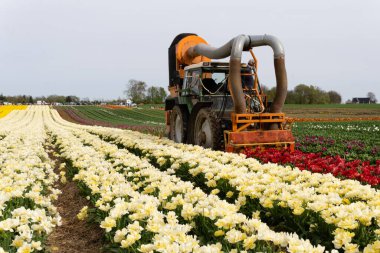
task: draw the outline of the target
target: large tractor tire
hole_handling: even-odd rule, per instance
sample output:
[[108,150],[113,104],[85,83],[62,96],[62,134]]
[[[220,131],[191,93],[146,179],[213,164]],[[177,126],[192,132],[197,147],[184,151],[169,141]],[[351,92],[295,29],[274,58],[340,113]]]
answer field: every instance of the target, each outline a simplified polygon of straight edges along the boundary
[[223,132],[220,120],[217,116],[215,112],[214,112],[209,108],[203,108],[198,111],[194,124],[193,131],[193,141],[195,145],[203,146],[205,148],[210,148],[216,150],[222,149],[223,143]]
[[170,139],[178,143],[186,143],[188,118],[188,112],[183,108],[177,105],[175,106],[174,106],[170,115],[170,131],[169,135]]

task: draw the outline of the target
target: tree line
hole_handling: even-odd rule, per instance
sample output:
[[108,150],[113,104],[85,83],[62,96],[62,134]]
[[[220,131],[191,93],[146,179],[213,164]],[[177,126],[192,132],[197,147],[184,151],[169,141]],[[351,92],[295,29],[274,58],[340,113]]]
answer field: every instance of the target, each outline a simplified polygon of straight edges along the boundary
[[[342,96],[337,92],[332,90],[330,91],[325,91],[318,87],[311,85],[299,84],[292,90],[288,91],[285,103],[288,104],[338,104],[342,103]],[[120,98],[106,101],[102,100],[91,100],[87,98],[80,99],[79,97],[73,95],[65,96],[59,95],[41,96],[33,97],[28,95],[6,96],[0,93],[0,104],[8,103],[17,104],[33,104],[40,100],[50,104],[56,103],[65,104],[100,104],[104,102],[119,104],[125,102],[125,99]],[[124,94],[133,101],[134,104],[143,103],[160,104],[164,102],[167,95],[166,91],[163,87],[149,86],[143,81],[132,79],[130,79],[127,84]],[[262,89],[267,96],[268,101],[273,101],[276,91],[276,87],[271,88],[261,85]],[[377,102],[374,92],[368,92],[367,96],[372,104]],[[349,99],[346,103],[350,103]]]
[[166,91],[163,87],[153,86],[149,86],[143,81],[132,79],[130,79],[127,84],[126,86],[126,90],[124,92],[125,95],[130,98],[135,104],[142,103],[160,104],[164,102],[167,95]]
[[[332,90],[330,91],[325,91],[320,88],[316,86],[311,85],[299,84],[292,90],[288,91],[285,103],[288,104],[339,104],[343,101],[341,95],[337,92]],[[264,86],[263,89],[269,100],[273,100],[276,93],[276,87],[269,89]]]
[[72,95],[66,96],[60,95],[38,96],[35,97],[27,95],[5,96],[2,94],[0,94],[0,105],[8,103],[15,104],[35,104],[39,101],[42,101],[48,104],[54,104],[56,103],[66,105],[97,105],[101,104],[105,102],[115,104],[125,103],[125,99],[120,98],[111,100],[91,100],[88,98],[80,98],[76,96]]
[[59,103],[63,104],[68,103],[78,103],[82,101],[79,97],[73,95],[67,96],[56,95],[44,96],[39,96],[35,97],[28,95],[5,96],[3,94],[0,94],[0,104],[4,103],[19,104],[33,104],[37,102],[38,101],[43,101],[47,103]]

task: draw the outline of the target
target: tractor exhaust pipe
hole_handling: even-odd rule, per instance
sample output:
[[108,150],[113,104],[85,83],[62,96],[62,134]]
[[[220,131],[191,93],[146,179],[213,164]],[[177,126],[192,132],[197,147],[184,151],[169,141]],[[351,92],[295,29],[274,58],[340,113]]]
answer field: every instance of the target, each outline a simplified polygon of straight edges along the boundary
[[191,57],[195,57],[201,55],[205,56],[211,59],[220,59],[230,56],[230,73],[228,85],[234,104],[234,109],[235,113],[246,113],[246,106],[241,82],[241,60],[242,52],[253,47],[266,46],[270,46],[274,53],[274,64],[276,79],[276,94],[273,102],[270,108],[270,112],[275,113],[280,113],[285,102],[287,91],[287,77],[285,65],[285,55],[283,46],[277,37],[270,35],[239,35],[222,46],[217,48],[204,44],[199,44],[188,49],[187,54]]

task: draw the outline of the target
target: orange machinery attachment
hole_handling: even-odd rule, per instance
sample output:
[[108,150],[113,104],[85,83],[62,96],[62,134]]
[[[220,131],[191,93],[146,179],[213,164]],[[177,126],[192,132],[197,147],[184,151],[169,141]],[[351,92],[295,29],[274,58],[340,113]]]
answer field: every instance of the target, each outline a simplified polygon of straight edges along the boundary
[[[258,113],[250,112],[252,113],[241,114],[231,113],[232,129],[224,131],[224,135],[225,151],[230,152],[239,152],[246,147],[268,147],[268,146],[280,148],[288,148],[292,151],[294,151],[295,145],[295,140],[290,129],[285,128],[290,128],[286,121],[284,113]],[[258,76],[257,72],[258,68],[258,62],[252,50],[250,49],[250,53],[253,59],[254,79],[254,85],[251,92],[258,100],[263,110],[267,107],[263,102],[265,95],[262,90],[259,89]],[[252,97],[246,94],[246,100],[248,104],[252,98]],[[268,130],[268,125],[272,128],[279,128],[274,130]]]
[[[291,130],[285,129],[286,122],[284,113],[271,113],[249,114],[238,114],[232,113],[231,117],[232,119],[232,130],[225,130],[224,135],[225,151],[230,152],[240,152],[242,148],[249,147],[266,147],[271,146],[281,148],[290,148],[291,151],[294,151],[295,143]],[[281,128],[274,130],[266,130],[267,124],[278,124]],[[260,128],[253,130],[247,130],[254,125]]]
[[[289,148],[294,151],[294,138],[290,130],[286,126],[285,114],[281,112],[286,96],[287,88],[287,80],[284,57],[285,56],[282,44],[275,36],[267,35],[240,35],[234,38],[219,48],[212,47],[200,36],[190,33],[183,33],[176,37],[169,48],[169,87],[170,95],[165,102],[167,133],[169,138],[177,142],[199,145],[209,148],[219,149],[224,138],[224,149],[229,152],[239,152],[245,147],[261,146],[266,147],[271,146]],[[271,46],[274,53],[274,66],[276,77],[276,94],[270,106],[267,105],[266,96],[261,89],[257,72],[258,62],[251,48],[261,46]],[[228,67],[227,84],[228,90],[221,94],[217,94],[220,89],[212,93],[202,84],[202,79],[210,79],[211,76],[199,76],[201,82],[193,81],[187,82],[188,78],[195,78],[190,74],[193,69],[205,67],[216,69],[221,66],[227,66],[222,62],[211,62],[211,59],[222,59],[230,56]],[[233,103],[233,107],[229,107],[226,114],[217,114],[222,108],[216,108],[218,96],[229,97]],[[247,65],[241,63],[241,57],[242,51],[249,51],[252,57],[251,64]],[[252,83],[246,87],[241,77],[245,75],[253,76],[253,88]],[[206,89],[207,98],[197,89]],[[198,87],[199,82],[203,87]]]

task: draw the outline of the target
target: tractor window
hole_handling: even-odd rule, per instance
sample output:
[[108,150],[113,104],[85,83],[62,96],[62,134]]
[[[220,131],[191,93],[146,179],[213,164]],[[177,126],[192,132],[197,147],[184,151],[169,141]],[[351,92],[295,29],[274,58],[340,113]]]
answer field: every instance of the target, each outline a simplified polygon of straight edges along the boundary
[[214,83],[218,84],[225,81],[226,77],[226,73],[222,72],[216,72],[212,73],[212,79],[216,82]]
[[192,71],[188,71],[185,73],[185,77],[184,82],[183,89],[187,89],[183,92],[183,95],[198,94],[199,95],[201,70],[196,70]]
[[218,72],[209,72],[203,73],[204,78],[202,80],[202,85],[204,89],[204,94],[209,94],[213,95],[219,91],[224,91],[223,86],[225,86],[227,83],[228,74],[225,72],[220,71]]
[[216,84],[219,84],[226,81],[227,77],[228,76],[226,72],[206,72],[202,73],[202,79],[213,79]]

